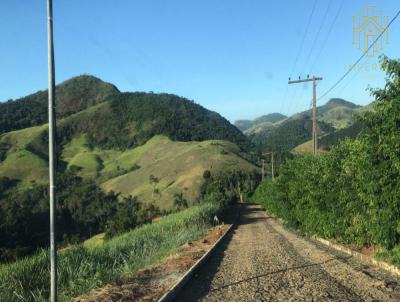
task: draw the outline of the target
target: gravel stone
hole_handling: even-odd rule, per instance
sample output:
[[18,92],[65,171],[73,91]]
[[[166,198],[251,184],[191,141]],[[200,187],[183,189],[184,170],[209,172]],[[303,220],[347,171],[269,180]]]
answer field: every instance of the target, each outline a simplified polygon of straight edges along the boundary
[[268,215],[257,205],[244,204],[242,208],[237,225],[227,236],[224,241],[207,262],[184,288],[176,301],[323,301],[400,301],[400,279],[376,267],[369,266],[347,255],[300,236],[289,230],[278,221]]

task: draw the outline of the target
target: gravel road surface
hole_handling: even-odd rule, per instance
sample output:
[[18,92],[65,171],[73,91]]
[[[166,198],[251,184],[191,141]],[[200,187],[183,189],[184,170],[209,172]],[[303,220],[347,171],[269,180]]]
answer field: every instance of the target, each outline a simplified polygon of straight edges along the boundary
[[245,205],[241,208],[238,224],[208,261],[185,287],[176,301],[330,301],[400,301],[400,279],[380,269],[363,263],[347,255],[297,235],[286,228],[280,223],[268,215],[257,205]]

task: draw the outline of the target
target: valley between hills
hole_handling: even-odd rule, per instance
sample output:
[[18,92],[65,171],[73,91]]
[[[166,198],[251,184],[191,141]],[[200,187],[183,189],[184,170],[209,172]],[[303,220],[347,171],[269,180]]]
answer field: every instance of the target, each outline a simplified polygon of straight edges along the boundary
[[[397,104],[376,101],[363,107],[336,97],[317,108],[318,154],[311,154],[312,112],[306,111],[289,116],[273,112],[253,120],[240,120],[232,124],[225,118],[183,97],[164,93],[122,92],[115,86],[93,76],[83,75],[71,79],[57,85],[56,177],[57,181],[56,217],[61,301],[96,301],[115,297],[140,301],[146,297],[137,282],[157,300],[183,274],[187,265],[192,265],[210,249],[220,236],[230,238],[216,248],[217,255],[177,296],[178,300],[191,301],[195,286],[197,298],[215,302],[227,294],[225,288],[235,287],[229,294],[234,302],[252,298],[263,300],[267,295],[272,299],[312,296],[319,300],[331,297],[347,299],[379,297],[386,301],[396,300],[400,291],[399,280],[383,271],[368,268],[364,269],[371,280],[356,284],[344,279],[343,271],[355,276],[359,274],[357,267],[367,264],[358,260],[344,266],[344,256],[321,247],[301,236],[315,236],[325,238],[393,264],[397,264],[397,227],[390,218],[397,213],[390,200],[397,193],[391,189],[381,193],[370,190],[383,173],[397,173],[392,137],[387,135],[387,125],[382,116],[390,120],[396,119],[396,111],[385,108]],[[0,261],[0,300],[8,301],[17,295],[28,301],[45,301],[49,294],[47,283],[48,271],[48,156],[47,91],[40,91],[25,97],[0,103]],[[162,283],[159,272],[165,268],[170,273],[168,286]],[[286,277],[265,279],[272,267],[277,269],[276,274],[284,273]],[[261,255],[270,264],[265,267],[252,261]],[[389,177],[384,188],[389,188],[399,178]],[[318,287],[309,287],[319,275],[323,276]],[[280,284],[286,278],[289,285],[287,293]],[[37,283],[32,283],[32,271],[38,276]],[[129,293],[120,286],[137,288]],[[302,255],[305,246],[311,250],[310,254]],[[196,285],[203,278],[209,280],[201,286]],[[249,282],[256,285],[238,290]],[[143,280],[144,271],[153,276]],[[365,200],[371,200],[371,206],[365,208]],[[382,89],[379,95],[392,96]],[[374,288],[366,292],[365,285],[369,284]],[[330,281],[329,273],[335,275],[334,282]],[[252,243],[248,245],[238,244],[244,240]],[[267,230],[264,236],[256,228]],[[150,286],[150,282],[161,282],[156,286]],[[239,279],[245,270],[245,281]],[[321,264],[321,269],[308,268]],[[286,225],[277,224],[277,217]],[[332,262],[340,271],[326,263]]]

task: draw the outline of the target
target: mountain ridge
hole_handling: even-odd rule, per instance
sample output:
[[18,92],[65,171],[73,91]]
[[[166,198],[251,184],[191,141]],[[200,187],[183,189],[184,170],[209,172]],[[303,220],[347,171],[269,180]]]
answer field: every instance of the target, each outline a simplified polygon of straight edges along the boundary
[[[312,127],[311,126],[311,110],[306,110],[292,115],[274,123],[260,123],[248,128],[243,131],[258,148],[265,151],[279,150],[284,152],[289,151],[307,142],[311,136]],[[363,110],[369,110],[370,106],[361,106],[340,98],[331,98],[328,102],[323,105],[317,107],[318,135],[324,138],[324,147],[329,149],[332,145],[345,137],[355,137],[362,127],[359,125],[352,127],[357,121],[357,115]]]
[[244,131],[259,124],[266,123],[266,122],[273,123],[277,122],[286,118],[288,117],[280,113],[274,112],[276,113],[272,113],[261,116],[252,120],[246,119],[238,120],[234,122],[235,126],[242,131]]
[[[56,111],[57,117],[62,118],[78,112],[92,106],[103,102],[113,95],[120,93],[117,87],[109,83],[103,81],[96,77],[89,75],[80,75],[62,82],[56,86]],[[47,90],[41,90],[37,92],[14,100],[10,100],[0,103],[0,134],[11,131],[39,125],[47,123],[48,98],[48,94]]]
[[[216,171],[240,167],[245,170],[254,169],[254,165],[242,156],[243,151],[250,145],[248,138],[227,120],[216,112],[211,111],[192,101],[172,94],[136,92],[121,92],[113,85],[91,76],[78,76],[57,85],[57,91],[65,94],[58,98],[59,102],[68,99],[68,103],[61,108],[57,121],[57,151],[58,173],[64,173],[70,171],[81,177],[95,180],[98,185],[126,174],[132,175],[129,189],[119,185],[120,180],[126,182],[126,178],[115,179],[112,184],[104,187],[116,191],[120,188],[124,188],[124,192],[136,193],[142,197],[144,202],[148,202],[150,198],[148,193],[141,195],[141,189],[133,190],[136,185],[147,192],[149,188],[147,170],[162,171],[168,164],[172,170],[180,172],[174,176],[165,174],[163,177],[180,184],[169,188],[169,199],[159,196],[162,208],[167,200],[170,207],[174,193],[184,192],[187,186],[185,178],[192,179],[194,187],[190,189],[191,203],[203,182],[202,173],[207,169]],[[46,121],[33,117],[38,111],[32,111],[33,121],[24,121],[28,124],[40,124],[19,129],[22,125],[19,114],[28,104],[42,107],[46,91],[41,91],[37,102],[32,101],[31,95],[21,101],[15,100],[16,118],[8,120],[11,131],[0,134],[0,177],[6,177],[14,181],[14,188],[19,191],[46,184],[48,172],[48,130]],[[149,146],[162,150],[168,148],[176,152],[158,152],[154,158],[159,164],[153,165],[150,158],[143,159],[139,150],[147,150],[151,154]],[[199,164],[194,177],[190,166],[183,163],[196,158]],[[202,150],[206,157],[194,150]],[[160,193],[167,188],[160,185]],[[98,86],[107,90],[97,91]],[[7,115],[13,115],[12,109]],[[138,179],[139,174],[145,176]],[[79,93],[79,99],[74,97]]]

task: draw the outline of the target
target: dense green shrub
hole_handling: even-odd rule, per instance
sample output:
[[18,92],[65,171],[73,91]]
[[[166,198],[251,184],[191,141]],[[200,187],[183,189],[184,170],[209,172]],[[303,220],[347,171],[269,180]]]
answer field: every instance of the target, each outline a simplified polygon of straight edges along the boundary
[[254,192],[260,180],[260,174],[254,171],[252,172],[238,171],[234,170],[221,172],[213,174],[208,170],[203,173],[204,182],[201,188],[201,200],[217,202],[224,206],[240,201],[242,201]]
[[292,225],[310,234],[315,234],[328,238],[335,238],[341,241],[361,245],[378,245],[389,250],[400,243],[400,95],[400,62],[383,58],[382,66],[388,75],[384,89],[371,90],[377,101],[374,111],[364,113],[360,118],[364,131],[354,140],[344,140],[327,153],[314,156],[309,154],[297,156],[280,167],[280,174],[273,183],[269,179],[260,185],[253,197],[257,201],[263,204],[265,208],[283,218]]
[[[101,232],[106,232],[110,236],[131,230],[140,225],[150,222],[152,218],[158,214],[158,209],[152,205],[143,205],[135,198],[129,196],[119,201],[118,195],[113,192],[106,193],[92,181],[83,179],[70,171],[58,175],[57,188],[57,197],[56,220],[58,241],[67,244],[81,241]],[[19,192],[11,191],[0,196],[0,262],[11,261],[33,252],[38,248],[48,246],[49,215],[48,186],[36,186],[31,189]],[[0,189],[5,186],[9,186],[13,181],[7,178],[0,178]]]
[[133,229],[138,226],[148,223],[150,223],[152,219],[159,214],[159,209],[152,204],[144,204],[140,203],[136,197],[129,196],[124,198],[121,202],[116,205],[115,209],[115,213],[109,217],[107,221],[106,231],[107,239],[121,233],[126,232]]

